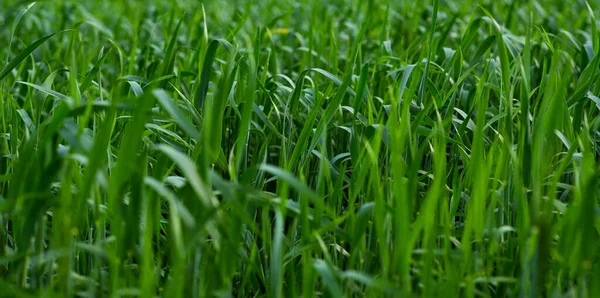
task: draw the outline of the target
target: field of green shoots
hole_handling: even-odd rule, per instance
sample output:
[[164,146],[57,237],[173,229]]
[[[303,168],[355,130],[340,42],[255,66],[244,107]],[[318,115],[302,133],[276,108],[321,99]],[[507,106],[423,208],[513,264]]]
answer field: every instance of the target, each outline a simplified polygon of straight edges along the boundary
[[600,3],[581,0],[427,0],[423,1],[347,0],[218,0],[44,1],[0,0],[0,297],[582,297],[600,297]]

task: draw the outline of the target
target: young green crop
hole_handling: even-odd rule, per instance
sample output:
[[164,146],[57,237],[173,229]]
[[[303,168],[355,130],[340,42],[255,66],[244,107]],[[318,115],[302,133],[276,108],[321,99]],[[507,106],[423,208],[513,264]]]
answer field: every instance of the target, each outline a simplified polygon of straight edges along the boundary
[[379,0],[201,1],[45,1],[37,3],[0,0],[0,41],[0,192],[0,297],[300,297],[599,297],[600,293],[600,167],[600,40],[597,4],[583,1],[385,1]]

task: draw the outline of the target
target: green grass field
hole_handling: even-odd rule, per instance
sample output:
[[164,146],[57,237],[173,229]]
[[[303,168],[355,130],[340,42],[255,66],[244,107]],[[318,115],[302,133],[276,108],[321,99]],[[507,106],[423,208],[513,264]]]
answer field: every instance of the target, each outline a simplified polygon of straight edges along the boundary
[[42,1],[0,0],[0,297],[600,297],[600,4],[595,1],[543,0],[457,0],[397,1],[371,0],[222,0]]

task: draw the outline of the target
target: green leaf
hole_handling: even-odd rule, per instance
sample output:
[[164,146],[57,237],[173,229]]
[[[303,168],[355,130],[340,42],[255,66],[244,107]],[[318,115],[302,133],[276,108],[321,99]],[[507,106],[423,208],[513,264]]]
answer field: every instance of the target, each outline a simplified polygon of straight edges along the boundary
[[156,146],[158,151],[162,152],[175,162],[181,171],[187,179],[189,183],[200,200],[206,207],[216,207],[219,203],[212,198],[210,191],[207,187],[201,180],[200,176],[197,171],[195,163],[187,156],[172,147],[160,144]]
[[333,297],[345,297],[333,269],[326,261],[317,258],[314,262],[314,266],[317,271],[320,275],[322,279],[323,286],[328,290]]
[[157,100],[163,107],[175,122],[191,137],[196,140],[199,138],[199,132],[188,118],[184,115],[179,107],[175,105],[173,100],[163,89],[157,89],[152,92]]
[[27,82],[19,81],[15,83],[26,85],[46,94],[54,97],[57,99],[63,100],[71,104],[73,103],[72,99],[71,99],[67,96],[61,93],[47,88],[39,85]]
[[22,51],[8,63],[0,73],[0,82],[15,68],[28,56],[35,50],[45,42],[52,37],[58,33],[52,33],[41,38],[37,40],[31,44]]
[[201,111],[205,101],[208,90],[212,69],[212,65],[215,58],[216,52],[220,43],[218,40],[213,40],[208,44],[208,49],[204,58],[203,66],[197,91],[195,100],[198,110]]
[[113,50],[113,48],[109,48],[108,50],[95,64],[79,87],[80,91],[80,93],[84,93],[92,82],[92,80],[96,77],[100,70],[106,59]]

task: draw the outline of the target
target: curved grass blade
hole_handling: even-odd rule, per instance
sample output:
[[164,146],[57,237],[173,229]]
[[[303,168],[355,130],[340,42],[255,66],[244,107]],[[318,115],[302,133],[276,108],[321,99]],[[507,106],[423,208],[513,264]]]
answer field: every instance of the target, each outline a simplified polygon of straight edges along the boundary
[[188,135],[194,139],[199,139],[199,133],[190,120],[184,116],[179,107],[174,104],[173,100],[163,89],[157,89],[152,92],[154,96],[157,100],[163,107],[171,117]]
[[97,75],[100,70],[101,67],[104,63],[106,59],[113,50],[115,48],[109,48],[107,52],[95,63],[92,69],[86,77],[79,87],[80,91],[80,93],[84,93],[89,86],[92,82],[93,78]]
[[22,51],[6,65],[4,69],[0,73],[0,81],[2,80],[15,68],[28,56],[35,50],[45,42],[52,37],[58,33],[52,33],[41,38],[37,40],[31,44]]
[[188,180],[192,188],[202,202],[206,207],[216,207],[217,202],[212,200],[210,194],[209,190],[206,186],[202,181],[198,172],[195,164],[189,157],[175,149],[169,146],[163,145],[158,145],[157,149],[165,154],[175,162],[181,171]]
[[68,96],[56,91],[46,88],[46,87],[31,83],[22,81],[18,81],[15,83],[22,84],[23,84],[33,88],[43,93],[54,97],[60,100],[64,100],[70,103],[71,101],[69,97]]
[[343,292],[338,280],[337,281],[336,275],[329,264],[325,261],[320,259],[314,260],[314,266],[315,268],[322,278],[323,286],[331,293],[332,297],[344,297]]
[[212,40],[209,44],[208,49],[204,58],[203,67],[201,74],[199,86],[197,90],[196,97],[196,105],[199,111],[201,111],[206,97],[210,80],[210,75],[213,61],[214,61],[219,44],[219,40]]

